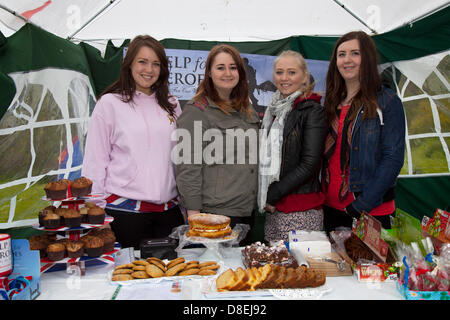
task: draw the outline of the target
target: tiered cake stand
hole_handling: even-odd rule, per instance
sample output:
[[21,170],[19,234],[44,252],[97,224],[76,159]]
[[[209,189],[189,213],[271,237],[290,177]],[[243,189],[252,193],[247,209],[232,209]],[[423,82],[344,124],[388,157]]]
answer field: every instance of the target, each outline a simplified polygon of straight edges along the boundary
[[[41,264],[41,273],[64,269],[65,265],[67,273],[72,273],[75,271],[81,275],[85,275],[86,266],[98,264],[115,264],[115,253],[120,250],[120,244],[116,242],[115,245],[114,250],[104,253],[98,257],[90,257],[85,254],[83,256],[76,258],[65,257],[63,260],[53,261],[47,258],[41,258],[40,262]],[[114,218],[106,214],[104,224],[99,224],[81,223],[80,227],[69,228],[64,226],[54,229],[46,229],[38,223],[33,225],[33,228],[48,232],[54,232],[62,238],[67,238],[71,240],[79,240],[81,236],[87,233],[92,229],[104,226],[112,222]],[[96,195],[88,195],[84,197],[72,197],[60,200],[54,200],[43,197],[41,200],[55,202],[61,202],[60,207],[78,210],[84,206],[85,200],[96,198]]]

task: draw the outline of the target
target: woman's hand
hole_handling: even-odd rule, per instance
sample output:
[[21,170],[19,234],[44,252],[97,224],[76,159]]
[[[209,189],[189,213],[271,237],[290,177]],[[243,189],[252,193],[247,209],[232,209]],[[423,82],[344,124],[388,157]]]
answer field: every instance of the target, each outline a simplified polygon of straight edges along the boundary
[[272,213],[274,213],[276,209],[275,207],[271,205],[266,203],[265,208],[264,207],[265,211]]
[[187,210],[187,214],[188,216],[200,213],[200,210]]

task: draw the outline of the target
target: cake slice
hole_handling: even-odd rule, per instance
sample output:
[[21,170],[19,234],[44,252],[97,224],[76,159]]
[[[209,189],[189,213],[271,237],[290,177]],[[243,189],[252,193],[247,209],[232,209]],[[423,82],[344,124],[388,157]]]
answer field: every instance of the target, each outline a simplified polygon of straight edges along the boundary
[[245,287],[246,287],[246,283],[248,280],[248,276],[246,272],[240,267],[238,267],[235,272],[237,279],[236,283],[230,288],[230,291],[240,291],[245,289],[241,289]]
[[221,274],[216,280],[216,284],[218,292],[228,291],[235,285],[237,281],[237,277],[233,270],[230,268]]

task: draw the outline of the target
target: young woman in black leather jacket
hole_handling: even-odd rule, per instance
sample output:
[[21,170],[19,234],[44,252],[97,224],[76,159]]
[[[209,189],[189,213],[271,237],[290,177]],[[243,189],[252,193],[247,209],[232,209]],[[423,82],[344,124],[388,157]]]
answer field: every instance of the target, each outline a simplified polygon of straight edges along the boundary
[[322,205],[324,200],[319,181],[319,174],[327,126],[326,113],[320,102],[321,96],[313,92],[314,83],[310,83],[310,75],[305,61],[299,53],[292,51],[285,51],[274,61],[274,81],[278,89],[272,98],[263,119],[260,141],[259,188],[258,204],[261,211],[266,211],[265,241],[288,240],[288,231],[293,230],[322,230],[323,224],[323,214]]

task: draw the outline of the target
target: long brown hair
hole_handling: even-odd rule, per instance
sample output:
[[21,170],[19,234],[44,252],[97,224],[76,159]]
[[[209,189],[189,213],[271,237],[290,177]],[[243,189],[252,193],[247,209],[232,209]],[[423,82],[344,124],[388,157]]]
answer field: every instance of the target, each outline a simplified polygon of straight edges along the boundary
[[[213,46],[208,56],[206,61],[205,76],[199,85],[196,94],[193,99],[194,101],[198,101],[207,97],[217,104],[222,111],[227,114],[233,109],[240,112],[251,113],[249,95],[249,88],[243,59],[238,51],[232,46],[224,44]],[[212,79],[210,76],[212,64],[216,56],[223,52],[231,55],[236,65],[239,75],[239,82],[233,89],[230,96],[231,100],[230,102],[222,100],[214,86]]]
[[169,71],[168,60],[164,48],[160,42],[148,35],[137,35],[130,43],[128,47],[127,52],[122,64],[119,77],[117,80],[102,92],[101,96],[107,93],[112,93],[121,94],[124,102],[131,102],[136,89],[136,85],[131,70],[131,65],[134,59],[141,47],[146,46],[153,50],[157,56],[160,62],[160,74],[158,79],[152,87],[152,89],[161,108],[167,112],[172,116],[176,116],[174,110],[176,106],[169,101]]
[[359,91],[352,100],[351,106],[348,112],[348,118],[351,120],[355,118],[359,108],[364,105],[364,118],[372,118],[376,116],[377,102],[377,93],[381,88],[381,78],[378,71],[378,64],[379,58],[375,44],[371,37],[364,32],[360,31],[354,31],[346,34],[339,38],[335,45],[330,61],[326,79],[326,94],[324,104],[328,117],[329,123],[336,116],[337,108],[341,101],[346,98],[347,92],[345,82],[337,67],[337,48],[344,42],[356,39],[359,43],[361,58],[360,73],[359,77],[360,85]]

